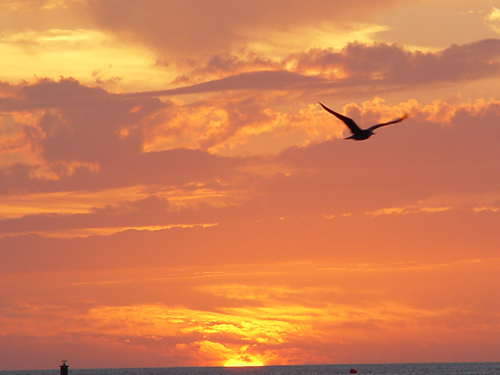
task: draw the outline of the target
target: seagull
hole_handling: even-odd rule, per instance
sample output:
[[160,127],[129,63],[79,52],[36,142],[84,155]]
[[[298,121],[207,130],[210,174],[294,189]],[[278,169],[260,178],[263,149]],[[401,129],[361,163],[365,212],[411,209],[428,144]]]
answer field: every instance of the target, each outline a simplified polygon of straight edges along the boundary
[[327,111],[332,114],[345,123],[345,124],[351,131],[352,135],[344,139],[351,139],[361,141],[359,140],[364,140],[368,139],[371,135],[376,134],[372,131],[380,127],[400,122],[409,117],[407,113],[401,118],[385,123],[374,125],[369,128],[365,129],[361,129],[352,119],[336,112],[330,109],[324,105],[320,102],[318,103]]

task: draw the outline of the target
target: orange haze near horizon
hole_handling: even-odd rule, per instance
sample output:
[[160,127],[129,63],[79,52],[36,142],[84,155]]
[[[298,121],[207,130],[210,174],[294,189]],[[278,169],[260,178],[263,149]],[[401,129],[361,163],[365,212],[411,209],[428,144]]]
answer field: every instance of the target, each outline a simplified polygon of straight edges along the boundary
[[[4,0],[0,5],[0,232],[0,370],[56,368],[64,357],[72,368],[207,366],[243,366],[357,363],[500,361],[500,42],[500,5],[494,0],[444,0],[267,1],[53,0]],[[363,142],[342,139],[350,134],[344,124],[318,106],[319,101],[366,127],[410,114],[406,121],[375,130],[376,135]]]

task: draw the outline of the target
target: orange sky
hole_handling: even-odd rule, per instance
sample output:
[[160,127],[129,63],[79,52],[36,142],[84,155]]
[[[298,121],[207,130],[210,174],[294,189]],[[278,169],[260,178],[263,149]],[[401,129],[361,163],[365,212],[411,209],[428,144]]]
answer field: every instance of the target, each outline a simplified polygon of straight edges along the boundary
[[[71,368],[309,364],[344,363],[476,361],[500,361],[500,125],[500,4],[494,0],[267,1],[55,0],[3,0],[0,9],[0,370],[56,368],[63,357]],[[355,119],[363,127],[410,113],[407,121],[377,130],[377,135],[364,142],[346,141],[347,127],[318,106],[318,101]]]

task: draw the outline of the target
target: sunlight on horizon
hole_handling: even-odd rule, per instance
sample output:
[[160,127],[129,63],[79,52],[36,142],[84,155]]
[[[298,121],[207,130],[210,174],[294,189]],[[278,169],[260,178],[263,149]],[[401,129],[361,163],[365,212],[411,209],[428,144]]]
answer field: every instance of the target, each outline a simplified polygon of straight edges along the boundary
[[224,363],[224,367],[247,367],[252,366],[250,367],[264,366],[264,364],[260,361],[252,357],[253,358],[243,358],[246,360],[236,359],[231,359]]

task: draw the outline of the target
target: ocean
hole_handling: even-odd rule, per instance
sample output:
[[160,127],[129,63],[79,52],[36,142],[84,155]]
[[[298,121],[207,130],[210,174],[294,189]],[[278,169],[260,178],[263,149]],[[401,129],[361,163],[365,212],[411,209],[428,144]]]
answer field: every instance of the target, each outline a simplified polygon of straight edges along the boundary
[[[136,368],[114,369],[69,369],[69,375],[341,375],[350,374],[350,369],[355,369],[358,375],[500,375],[500,362],[489,362],[485,363],[429,363],[407,364],[370,364],[316,365],[274,366],[250,367],[185,367],[163,368]],[[0,375],[59,375],[59,369],[55,370],[0,371]]]

